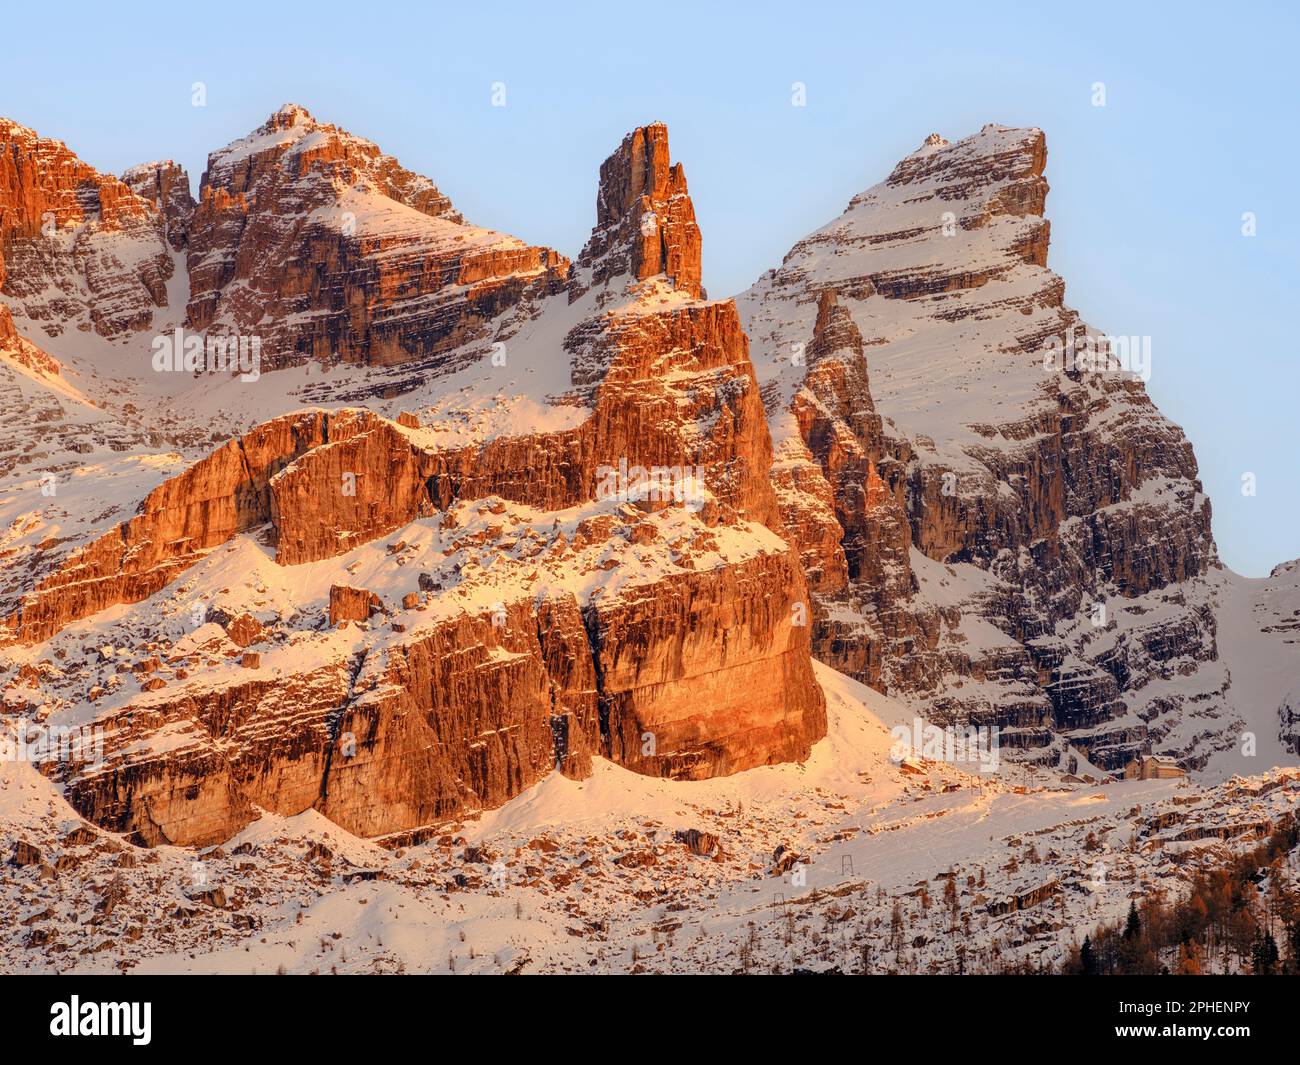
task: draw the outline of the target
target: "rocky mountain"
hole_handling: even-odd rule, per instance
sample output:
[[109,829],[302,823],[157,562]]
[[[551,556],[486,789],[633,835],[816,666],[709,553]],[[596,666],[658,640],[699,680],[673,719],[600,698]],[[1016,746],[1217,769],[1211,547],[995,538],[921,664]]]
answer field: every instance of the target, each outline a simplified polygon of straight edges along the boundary
[[[1219,565],[1191,445],[1145,395],[1137,342],[1123,349],[1078,319],[1048,263],[1046,148],[1041,132],[992,126],[952,145],[935,136],[735,300],[708,300],[702,284],[700,224],[663,124],[634,129],[600,168],[594,230],[575,259],[466,223],[439,189],[371,144],[290,105],[210,158],[196,200],[174,162],[147,163],[113,179],[19,125],[1,126],[0,231],[4,256],[0,391],[22,432],[0,441],[0,684],[5,720],[20,729],[91,731],[101,743],[94,758],[61,759],[47,771],[89,821],[141,844],[217,844],[259,817],[317,811],[356,835],[415,838],[442,822],[501,806],[555,771],[586,780],[596,757],[648,776],[698,780],[806,758],[827,727],[812,658],[891,695],[929,722],[995,727],[1006,752],[1057,773],[1102,778],[1149,751],[1210,775],[1285,761],[1296,741],[1295,570],[1245,582]],[[185,339],[256,338],[258,370],[158,365],[154,352]]]
[[186,171],[172,160],[166,160],[138,165],[127,170],[122,176],[122,180],[134,193],[153,204],[160,213],[164,234],[170,247],[179,253],[187,244],[189,228],[195,205],[190,188],[190,180]]
[[[8,502],[0,613],[12,669],[3,690],[6,713],[42,729],[92,728],[102,746],[95,758],[62,760],[54,770],[71,803],[93,822],[144,843],[205,844],[225,840],[265,810],[293,816],[312,807],[359,835],[405,832],[503,803],[556,769],[584,778],[596,753],[640,773],[695,780],[804,756],[825,730],[824,697],[812,674],[802,571],[783,534],[770,476],[771,442],[735,303],[705,300],[698,285],[700,239],[680,166],[670,166],[664,126],[635,130],[602,168],[597,228],[570,281],[566,262],[463,224],[436,190],[369,146],[286,107],[250,138],[214,155],[189,223],[166,166],[131,173],[164,237],[181,229],[191,276],[188,328],[271,324],[267,336],[349,337],[383,363],[375,307],[413,329],[405,380],[424,383],[400,411],[330,404],[305,411],[271,379],[292,374],[285,357],[248,385],[276,415],[193,461],[142,462],[140,454],[77,469],[124,482],[108,509],[57,493],[33,511],[38,485],[29,479]],[[318,240],[363,257],[330,280],[328,262],[294,295],[287,261]],[[462,405],[496,405],[502,387],[525,389],[493,425],[465,420]],[[322,198],[362,209],[355,233],[319,213]],[[287,339],[278,351],[315,352]]]
[[409,171],[370,142],[318,121],[300,107],[288,104],[252,133],[210,156],[188,231],[189,321],[197,329],[261,335],[267,366],[276,367],[312,359],[374,364],[406,363],[448,350],[480,335],[483,324],[517,301],[555,293],[563,287],[570,263],[557,253],[467,223],[430,181]]
[[[912,700],[935,720],[999,726],[1003,744],[1052,765],[1117,770],[1142,750],[1166,754],[1193,768],[1230,753],[1254,730],[1271,743],[1277,731],[1277,690],[1253,707],[1236,698],[1230,657],[1243,673],[1262,667],[1237,647],[1260,627],[1221,633],[1222,613],[1254,593],[1219,564],[1192,446],[1145,393],[1151,338],[1109,337],[1088,326],[1065,302],[1065,283],[1048,268],[1046,145],[1041,131],[990,126],[954,144],[932,135],[880,184],[855,197],[842,216],[803,240],[739,299],[772,427],[781,513],[803,559],[814,603],[814,652],[823,662],[894,695]],[[1293,640],[1280,659],[1295,676],[1300,667]]]
[[[633,129],[600,167],[593,230],[574,259],[465,222],[443,193],[374,145],[289,105],[210,158],[196,197],[174,161],[143,164],[114,179],[27,128],[0,120],[0,777],[0,937],[7,970],[633,971],[810,969],[952,971],[1061,963],[1071,934],[1123,916],[1135,891],[1169,891],[1294,829],[1300,740],[1300,563],[1248,581],[1219,564],[1192,445],[1146,395],[1146,339],[1107,336],[1080,320],[1048,262],[1046,143],[1041,131],[990,126],[952,145],[935,135],[734,300],[706,298],[696,209],[662,123]],[[1165,755],[1151,779],[1120,779],[1137,754]],[[1269,876],[1294,891],[1294,852]]]
[[168,304],[168,283],[176,272],[161,211],[156,204],[114,176],[103,174],[78,159],[62,142],[45,138],[9,119],[0,119],[0,292],[9,311],[17,310],[51,339],[71,329],[94,332],[109,339],[121,339],[151,326],[155,309]]

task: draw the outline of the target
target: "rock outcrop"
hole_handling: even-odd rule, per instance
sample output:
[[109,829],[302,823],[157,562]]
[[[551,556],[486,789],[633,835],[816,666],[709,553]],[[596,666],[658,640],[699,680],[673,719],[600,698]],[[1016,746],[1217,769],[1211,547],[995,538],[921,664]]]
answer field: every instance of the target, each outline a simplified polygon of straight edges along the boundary
[[382,603],[378,596],[368,590],[340,584],[332,585],[329,592],[328,618],[330,626],[337,626],[348,621],[368,621],[371,616],[382,609]]
[[805,756],[825,722],[820,692],[811,682],[807,638],[790,625],[789,596],[798,574],[788,554],[637,589],[638,595],[583,609],[570,594],[517,602],[482,615],[459,614],[398,642],[282,676],[238,678],[202,693],[150,691],[102,720],[106,735],[102,762],[61,766],[70,800],[86,818],[147,844],[205,845],[226,839],[256,817],[254,806],[289,815],[314,807],[351,832],[379,836],[499,805],[554,770],[584,778],[596,753],[640,771],[681,778],[700,778]]
[[[0,304],[0,354],[9,357],[17,363],[38,374],[56,376],[61,372],[58,362],[36,345],[27,340],[18,333],[9,310],[6,306]],[[0,287],[4,277],[3,261],[0,259]]]
[[326,442],[330,416],[323,411],[281,418],[223,446],[175,478],[166,481],[142,500],[135,516],[86,545],[73,550],[51,562],[48,574],[6,609],[0,632],[26,643],[42,642],[69,623],[117,604],[138,602],[154,594],[215,547],[272,519],[271,478],[294,459]]
[[610,758],[639,771],[681,779],[704,779],[766,764],[804,759],[825,730],[825,711],[820,692],[809,676],[807,628],[799,623],[802,587],[796,558],[786,552],[704,574],[691,574],[637,589],[609,606],[598,604],[587,611]]
[[135,193],[156,206],[162,217],[164,235],[172,249],[179,252],[186,247],[189,227],[195,204],[190,187],[190,178],[182,166],[170,160],[136,165],[122,175],[122,181]]
[[581,291],[587,284],[602,285],[615,277],[630,276],[640,281],[661,274],[671,279],[677,289],[696,297],[703,296],[701,281],[701,238],[681,163],[671,164],[666,125],[657,123],[635,129],[601,167],[596,227],[577,262],[577,269],[586,276],[575,291]]

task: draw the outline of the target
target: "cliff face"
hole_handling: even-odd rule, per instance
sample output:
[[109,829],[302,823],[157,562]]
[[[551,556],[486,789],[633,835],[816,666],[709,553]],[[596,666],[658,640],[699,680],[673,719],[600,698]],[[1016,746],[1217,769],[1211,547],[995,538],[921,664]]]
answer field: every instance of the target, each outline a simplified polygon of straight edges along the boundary
[[[855,198],[842,217],[802,241],[738,301],[753,344],[777,452],[775,475],[783,516],[808,570],[816,604],[814,650],[822,660],[893,694],[915,696],[937,717],[1003,725],[1003,743],[1034,748],[1041,759],[1086,758],[1113,769],[1151,742],[1194,763],[1225,742],[1222,723],[1196,722],[1195,703],[1221,699],[1222,675],[1203,669],[1204,691],[1173,693],[1170,682],[1216,659],[1212,590],[1202,580],[1217,563],[1208,509],[1190,444],[1147,398],[1140,374],[1066,355],[1107,350],[1105,341],[1063,303],[1064,284],[1047,269],[1046,148],[1042,132],[991,126],[953,145],[933,136],[879,185]],[[1145,667],[1120,666],[1115,641],[1149,647]]]
[[625,274],[639,281],[660,274],[672,279],[677,289],[696,297],[701,297],[701,238],[681,163],[671,164],[666,125],[658,123],[634,130],[601,168],[596,228],[578,260],[579,271],[590,272],[590,283],[601,284]]
[[[35,676],[38,692],[104,729],[103,759],[58,768],[70,799],[88,818],[149,843],[205,844],[229,837],[263,809],[292,814],[313,807],[350,830],[371,836],[405,830],[499,805],[554,770],[585,777],[596,754],[647,774],[697,779],[805,757],[826,728],[824,697],[812,674],[804,576],[784,533],[770,474],[773,449],[735,303],[703,301],[698,286],[698,236],[681,168],[668,166],[666,131],[657,125],[636,131],[601,169],[598,270],[584,265],[570,288],[493,322],[517,357],[568,362],[564,392],[541,394],[507,430],[466,437],[437,403],[391,420],[361,406],[283,414],[231,440],[146,494],[132,515],[96,537],[50,539],[7,586],[3,625],[12,645],[59,649],[67,668]],[[263,192],[248,224],[302,216],[283,203],[261,214],[288,166],[314,188],[317,162],[355,167],[440,225],[459,226],[445,200],[384,159],[295,113],[277,115],[252,143],[214,159],[209,171]],[[185,246],[199,264],[219,221],[220,182],[206,182]],[[487,347],[474,368],[486,392],[501,385]],[[641,219],[652,209],[664,214],[658,245],[643,243]],[[162,172],[137,184],[163,203]],[[286,249],[312,238],[304,228],[283,236]],[[28,676],[8,696],[28,706]],[[461,289],[456,312],[474,313]]]
[[[151,845],[165,842],[201,845],[227,839],[256,816],[253,806],[288,814],[315,807],[349,831],[368,836],[431,823],[501,803],[558,767],[576,776],[586,776],[597,737],[591,666],[580,616],[572,599],[548,604],[544,635],[529,603],[513,604],[501,625],[491,616],[462,615],[439,624],[407,643],[339,658],[293,675],[238,681],[197,697],[154,699],[108,719],[105,764],[77,772],[69,781],[68,796],[85,817]],[[569,649],[584,652],[572,658],[586,670],[566,676],[557,657],[553,674],[547,659]],[[150,750],[164,730],[169,738],[164,750]]]
[[482,333],[486,322],[516,302],[558,291],[568,274],[568,261],[553,251],[467,224],[429,180],[409,171],[370,142],[316,120],[301,107],[286,105],[253,133],[210,156],[188,232],[189,320],[195,329],[260,336],[267,369],[316,360],[380,365],[409,362],[450,349]]
[[11,120],[0,118],[0,292],[11,310],[17,309],[49,337],[58,337],[71,327],[119,341],[151,326],[155,310],[168,304],[167,284],[176,269],[166,241],[163,219],[155,205],[123,182],[84,163],[61,142],[43,137]]
[[560,510],[596,498],[620,469],[662,470],[679,481],[697,472],[713,519],[781,527],[768,475],[771,450],[744,339],[732,303],[691,306],[657,314],[633,309],[622,318],[602,314],[576,331],[574,380],[592,395],[592,415],[571,431],[493,440],[485,445],[446,450],[421,444],[424,435],[360,409],[286,415],[230,442],[145,497],[136,515],[83,547],[54,546],[34,564],[48,571],[28,588],[15,587],[0,605],[3,629],[24,643],[41,643],[68,623],[116,604],[138,602],[152,595],[218,545],[266,523],[277,561],[287,566],[334,557],[460,500],[497,496],[544,510]]
[[325,442],[330,415],[317,412],[279,419],[238,440],[231,441],[178,476],[163,483],[141,501],[136,515],[92,542],[49,564],[49,573],[7,605],[9,612],[0,630],[29,644],[44,641],[69,623],[117,604],[140,602],[158,591],[214,547],[271,519],[271,475],[308,450]]
[[807,758],[812,741],[824,735],[826,724],[823,697],[809,675],[807,627],[796,622],[802,584],[796,560],[787,553],[764,555],[746,563],[703,574],[689,574],[638,589],[609,606],[601,602],[587,612],[587,627],[592,636],[610,757],[638,771],[681,779],[705,779],[761,765]]
[[175,251],[182,251],[187,244],[189,226],[195,205],[190,189],[189,176],[183,168],[171,160],[136,165],[122,175],[122,182],[139,196],[153,204],[161,214],[164,234],[169,245]]
[[[290,815],[314,806],[348,830],[367,835],[392,833],[499,805],[555,769],[581,779],[598,753],[646,774],[696,779],[805,756],[825,728],[824,702],[811,674],[807,629],[793,622],[799,575],[795,559],[775,541],[746,545],[738,533],[700,531],[682,508],[630,519],[606,512],[560,526],[526,520],[494,505],[467,519],[462,507],[433,541],[405,548],[366,582],[386,591],[355,590],[370,603],[344,621],[336,599],[307,594],[238,642],[229,609],[209,609],[197,630],[182,601],[150,600],[174,640],[130,649],[120,627],[113,631],[117,657],[135,660],[123,685],[110,657],[39,685],[56,698],[88,685],[105,741],[101,761],[56,766],[72,803],[89,819],[148,843],[205,844],[225,839],[255,817],[254,806]],[[338,569],[324,562],[296,579],[313,589]],[[392,544],[351,553],[349,567],[389,553]],[[576,580],[619,590],[617,594],[565,591]],[[209,559],[202,583],[225,572]],[[503,598],[486,610],[471,607],[496,595]],[[661,575],[641,575],[657,559]],[[399,572],[408,560],[419,575]]]
[[[53,770],[86,815],[152,842],[213,842],[265,809],[291,814],[313,806],[358,833],[387,834],[498,805],[555,769],[579,777],[601,756],[648,774],[694,779],[805,757],[827,726],[810,655],[903,699],[932,721],[994,724],[1015,756],[1083,771],[1119,768],[1141,749],[1217,767],[1245,733],[1289,750],[1296,732],[1287,570],[1261,591],[1218,567],[1191,446],[1148,400],[1140,374],[1074,357],[1108,349],[1064,302],[1064,283],[1047,269],[1045,146],[1040,132],[990,127],[952,146],[934,137],[737,300],[706,300],[700,282],[700,237],[685,179],[660,124],[634,130],[602,166],[595,229],[572,270],[552,253],[466,225],[438,190],[368,144],[291,107],[211,159],[198,205],[175,164],[137,166],[116,183],[27,131],[10,132],[0,268],[0,396],[17,427],[0,450],[0,598],[0,707],[19,721],[103,729],[105,758]],[[42,241],[29,227],[46,203],[83,211],[55,258],[65,271],[78,241],[131,231],[130,282],[157,255],[189,262],[193,325],[261,335],[266,372],[253,385],[209,375],[148,375],[148,337],[119,322],[85,350],[65,335],[104,312],[77,275],[71,304],[30,299]],[[322,372],[315,359],[338,351],[351,365]]]

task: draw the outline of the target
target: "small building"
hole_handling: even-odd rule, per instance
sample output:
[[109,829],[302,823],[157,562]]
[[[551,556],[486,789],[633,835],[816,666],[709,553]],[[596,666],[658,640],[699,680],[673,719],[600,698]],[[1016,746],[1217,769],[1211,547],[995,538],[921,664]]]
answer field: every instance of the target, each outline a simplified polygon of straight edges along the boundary
[[1123,779],[1130,780],[1170,779],[1186,776],[1186,772],[1173,760],[1155,755],[1143,754],[1134,758],[1123,768]]

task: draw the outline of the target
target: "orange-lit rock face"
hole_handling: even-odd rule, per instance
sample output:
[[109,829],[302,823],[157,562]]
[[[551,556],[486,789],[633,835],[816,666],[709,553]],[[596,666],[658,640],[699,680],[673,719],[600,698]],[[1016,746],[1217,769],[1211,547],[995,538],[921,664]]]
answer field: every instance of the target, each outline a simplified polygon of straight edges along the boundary
[[[152,595],[214,547],[267,522],[280,564],[291,565],[334,557],[461,499],[495,495],[547,509],[561,509],[596,497],[603,468],[629,464],[701,470],[730,519],[744,518],[780,528],[768,474],[771,454],[762,409],[732,304],[708,304],[690,312],[637,317],[635,330],[595,335],[608,372],[595,391],[594,414],[574,431],[496,440],[484,446],[448,451],[429,450],[415,442],[406,429],[361,409],[285,416],[227,444],[178,477],[165,482],[140,503],[139,515],[53,565],[4,624],[23,643],[41,642],[68,623],[118,603],[133,603]],[[658,367],[684,377],[688,387],[667,389],[648,372],[653,351],[675,350],[678,362]],[[708,435],[684,431],[700,421],[713,425]]]
[[[151,691],[103,720],[106,736],[103,763],[57,767],[72,802],[87,818],[148,843],[206,844],[226,839],[254,818],[254,806],[290,815],[314,807],[350,831],[371,836],[399,831],[499,805],[555,769],[580,779],[590,772],[591,756],[601,754],[643,773],[695,780],[804,756],[825,730],[825,703],[811,673],[806,626],[797,625],[792,607],[802,594],[796,561],[787,553],[645,585],[602,604],[583,607],[569,594],[512,603],[486,615],[462,614],[383,647],[333,659],[277,678],[239,676],[197,697],[188,692]],[[372,616],[371,593],[335,586],[330,595],[330,621]]]
[[271,520],[270,480],[277,470],[325,440],[329,416],[321,412],[278,419],[222,447],[175,478],[165,481],[141,502],[136,516],[56,563],[45,577],[37,581],[3,625],[24,644],[43,641],[70,622],[117,604],[137,602],[155,593],[200,559],[206,551]]
[[681,779],[704,779],[766,764],[804,759],[826,730],[825,702],[811,674],[808,628],[797,621],[806,596],[796,557],[787,553],[758,559],[730,569],[668,580],[605,608],[597,606],[588,613],[612,758],[639,771]]
[[499,621],[488,616],[459,619],[386,655],[375,668],[374,687],[350,701],[338,723],[339,732],[355,736],[356,750],[350,757],[333,757],[319,805],[325,815],[360,834],[372,835],[434,822],[472,810],[495,807],[556,769],[576,778],[586,777],[599,742],[595,676],[582,617],[573,599],[546,601],[536,614],[528,604],[513,604]]
[[364,411],[343,411],[330,415],[328,443],[302,456],[270,480],[270,515],[275,528],[276,559],[285,566],[332,557],[377,538],[414,519],[434,513],[426,483],[426,468],[433,460],[428,454],[414,447],[398,427]]
[[[795,553],[784,543],[766,417],[735,303],[700,298],[698,233],[680,169],[668,167],[666,130],[637,130],[602,171],[600,294],[575,307],[591,274],[537,305],[536,316],[561,315],[552,344],[569,369],[564,403],[584,411],[564,428],[519,429],[453,445],[424,411],[390,419],[358,406],[283,414],[232,440],[144,496],[135,515],[82,546],[50,544],[24,596],[6,608],[5,633],[21,644],[40,643],[112,606],[166,612],[177,593],[256,542],[255,576],[229,578],[315,591],[301,594],[290,618],[224,607],[133,694],[99,694],[107,740],[104,764],[63,767],[69,797],[88,817],[150,843],[206,843],[229,837],[263,808],[290,815],[314,807],[352,831],[376,836],[499,805],[554,770],[585,777],[598,754],[647,774],[694,780],[805,757],[826,729],[824,697],[812,674],[807,587]],[[475,239],[436,192],[368,145],[288,109],[250,139],[214,156],[184,242],[196,280],[190,314],[225,316],[225,296],[258,288],[233,282],[246,251],[310,247],[327,230],[362,267],[347,270],[349,286],[373,267],[395,305],[413,293],[399,275],[409,262],[371,220],[345,235],[308,203],[327,184],[336,207],[359,185],[400,208],[402,224]],[[609,496],[610,477],[625,469],[675,470],[691,494]],[[473,314],[475,285],[498,280],[493,263],[464,259],[444,285],[451,314]],[[259,310],[272,329],[319,322],[310,315],[283,321],[292,300]],[[140,189],[165,203],[166,169],[132,175]],[[484,528],[459,536],[457,514],[489,513]],[[503,529],[517,507],[538,527]],[[525,262],[539,296],[553,283]],[[659,228],[648,243],[639,222],[654,212]],[[309,271],[315,285],[333,269],[329,257]],[[374,554],[389,561],[379,571],[356,572]],[[442,545],[410,548],[406,535]]]
[[590,270],[590,284],[604,284],[611,278],[625,275],[639,280],[662,274],[672,279],[677,289],[701,297],[701,239],[681,164],[670,164],[667,127],[658,123],[634,130],[601,166],[596,227],[577,264],[580,270]]
[[[284,679],[240,679],[198,700],[150,701],[148,712],[120,713],[107,722],[104,765],[71,771],[68,797],[86,817],[147,843],[205,844],[225,840],[255,817],[254,805],[288,815],[315,807],[350,831],[370,836],[415,827],[499,804],[555,769],[584,777],[598,736],[591,666],[580,616],[571,601],[551,607],[542,631],[528,606],[513,606],[505,626],[488,617],[463,616],[408,644],[376,654],[375,661],[340,659]],[[142,758],[131,746],[146,746],[162,726],[179,738],[163,752]]]
[[45,138],[12,121],[0,118],[0,294],[52,337],[62,335],[69,326],[83,326],[111,339],[122,339],[151,325],[155,309],[167,305],[166,285],[176,268],[167,245],[162,218],[155,205],[112,175],[101,174],[78,158],[61,142]]
[[407,170],[371,143],[315,120],[302,109],[289,104],[249,136],[211,155],[187,237],[191,288],[188,314],[195,328],[261,335],[267,369],[314,359],[383,365],[415,361],[455,347],[480,335],[486,322],[519,300],[558,291],[568,275],[568,261],[555,252],[467,224],[431,182]]

